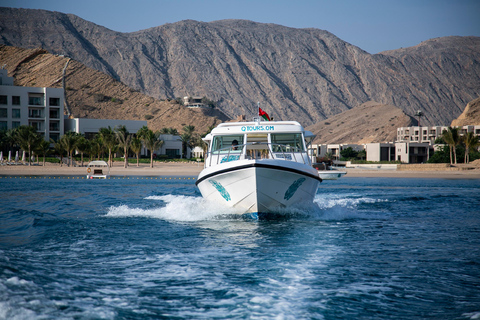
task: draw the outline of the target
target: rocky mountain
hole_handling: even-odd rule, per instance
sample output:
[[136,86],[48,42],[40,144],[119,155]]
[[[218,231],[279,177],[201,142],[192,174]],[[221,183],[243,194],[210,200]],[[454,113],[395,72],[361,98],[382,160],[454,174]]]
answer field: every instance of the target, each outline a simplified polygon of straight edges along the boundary
[[355,108],[333,116],[328,119],[307,127],[307,129],[317,135],[313,143],[322,144],[338,144],[342,143],[351,144],[360,144],[380,142],[392,142],[396,140],[397,134],[397,128],[402,127],[417,125],[417,120],[407,115],[399,108],[389,105],[380,104],[374,101],[370,101]]
[[42,49],[25,49],[0,45],[0,65],[6,65],[9,76],[14,77],[14,84],[20,86],[45,87],[63,87],[63,71],[66,65],[65,76],[66,99],[71,109],[72,116],[79,117],[103,119],[148,120],[149,129],[158,130],[165,127],[175,127],[180,133],[185,125],[194,125],[197,133],[201,134],[207,131],[210,126],[215,126],[227,118],[218,111],[210,109],[189,109],[180,105],[175,101],[162,101],[145,95],[128,87],[110,76],[96,70],[89,68],[77,61],[51,54]]
[[456,119],[452,121],[451,126],[457,126],[476,125],[480,125],[480,97],[474,100],[473,100],[467,104],[462,114]]
[[311,125],[370,101],[396,106],[411,116],[419,109],[425,114],[421,122],[427,125],[446,125],[461,114],[466,103],[480,96],[480,37],[451,37],[428,40],[414,47],[390,51],[372,55],[340,39],[327,31],[316,29],[297,29],[271,24],[265,24],[241,20],[226,20],[207,23],[188,20],[130,33],[116,32],[69,14],[40,10],[0,8],[0,43],[27,48],[43,48],[53,53],[66,55],[92,68],[102,71],[150,96],[161,99],[190,95],[205,96],[218,102],[218,108],[230,118],[243,114],[252,116],[259,101],[262,108],[277,119],[296,120],[306,125]]

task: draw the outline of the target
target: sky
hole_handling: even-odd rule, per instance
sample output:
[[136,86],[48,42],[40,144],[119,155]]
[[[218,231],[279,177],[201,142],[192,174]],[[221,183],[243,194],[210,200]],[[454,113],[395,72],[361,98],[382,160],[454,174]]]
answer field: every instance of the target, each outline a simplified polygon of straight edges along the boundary
[[116,31],[131,32],[188,19],[206,22],[227,19],[243,19],[266,23],[273,23],[295,28],[315,28],[329,31],[341,39],[371,53],[414,46],[425,40],[446,36],[480,36],[480,0],[303,0],[147,0],[0,0],[0,6],[6,7],[40,9],[74,14],[84,19]]

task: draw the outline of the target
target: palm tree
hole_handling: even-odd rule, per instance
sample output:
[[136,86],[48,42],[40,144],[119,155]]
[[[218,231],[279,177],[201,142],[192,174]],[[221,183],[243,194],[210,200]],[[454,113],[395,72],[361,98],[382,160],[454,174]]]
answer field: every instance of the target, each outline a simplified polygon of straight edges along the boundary
[[167,128],[165,127],[161,129],[160,132],[162,134],[169,134],[169,132],[170,128]]
[[146,135],[147,135],[150,130],[147,126],[141,126],[143,127],[139,129],[136,134],[139,139],[143,140]]
[[143,146],[141,139],[137,137],[133,137],[131,141],[130,148],[136,155],[137,161],[137,168],[139,165],[139,158],[141,150]]
[[187,156],[187,147],[191,149],[190,147],[192,143],[192,137],[190,134],[186,133],[185,133],[181,135],[180,134],[180,138],[182,142],[182,155],[185,155],[185,159]]
[[180,137],[182,141],[182,151],[185,155],[186,158],[186,149],[189,148],[190,150],[194,147],[196,138],[194,134],[195,126],[191,125],[187,125],[183,127],[184,135],[183,133]]
[[98,160],[99,160],[101,155],[103,152],[103,142],[99,134],[94,139],[90,141],[90,159],[91,161],[95,159],[95,157],[96,155]]
[[204,155],[207,151],[207,147],[208,147],[207,143],[204,142],[201,136],[196,136],[194,140],[194,145],[200,147],[204,151]]
[[463,136],[463,142],[465,145],[465,163],[469,163],[469,153],[470,149],[478,148],[479,145],[480,147],[480,142],[478,136],[477,136],[472,132],[468,132],[467,134]]
[[173,135],[179,135],[178,131],[176,130],[178,129],[172,128],[168,128],[167,133]]
[[162,146],[164,142],[161,140],[159,140],[160,132],[158,131],[154,133],[154,132],[150,130],[143,136],[143,141],[147,149],[150,150],[151,156],[151,160],[150,167],[153,168],[153,152],[158,149]]
[[108,150],[109,153],[108,160],[111,168],[113,165],[112,150],[114,150],[117,146],[117,142],[116,140],[114,131],[112,130],[110,126],[107,127],[109,128],[100,128],[99,130],[99,134],[102,140],[104,145]]
[[60,157],[60,166],[63,166],[63,156],[65,152],[65,148],[61,140],[55,141],[52,139],[50,139],[50,142],[53,144],[56,155],[57,153]]
[[79,136],[76,145],[77,150],[81,155],[81,164],[82,168],[84,164],[84,153],[86,153],[90,151],[90,142],[83,136]]
[[[456,155],[456,147],[459,143],[460,141],[458,133],[458,128],[454,127],[448,127],[448,130],[443,130],[442,135],[443,138],[445,142],[449,145],[450,151],[450,164],[457,164]],[[452,149],[453,151],[453,159],[452,156]]]
[[124,168],[127,168],[128,164],[128,151],[130,147],[132,135],[129,133],[125,125],[121,125],[115,130],[115,134],[117,139],[118,145],[121,148],[123,148],[125,161],[124,164]]
[[38,135],[35,128],[30,126],[22,125],[17,128],[15,133],[15,137],[16,141],[22,150],[28,152],[29,165],[31,165],[31,158],[32,150],[41,142],[42,137]]
[[46,156],[50,149],[50,142],[46,141],[47,140],[42,139],[39,144],[35,150],[39,154],[43,155],[43,166],[45,166],[45,160]]
[[60,140],[64,147],[67,152],[67,160],[68,158],[67,164],[68,166],[73,165],[73,152],[75,151],[78,138],[78,134],[76,132],[70,131],[71,132],[67,132],[65,135],[64,134]]
[[2,150],[5,146],[8,150],[12,150],[16,143],[16,140],[15,135],[16,129],[10,129],[2,132]]
[[183,127],[183,131],[187,134],[193,135],[193,133],[195,130],[195,126],[191,125],[187,125]]

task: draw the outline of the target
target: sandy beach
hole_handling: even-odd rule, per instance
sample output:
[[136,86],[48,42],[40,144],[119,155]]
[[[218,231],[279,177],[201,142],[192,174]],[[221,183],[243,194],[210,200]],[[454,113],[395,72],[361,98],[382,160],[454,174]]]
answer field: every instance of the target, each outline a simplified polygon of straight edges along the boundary
[[[480,179],[480,167],[474,169],[466,170],[414,170],[414,171],[379,169],[368,169],[346,168],[347,174],[342,179],[352,177],[377,177],[410,178],[433,178],[456,179]],[[152,169],[149,164],[142,164],[138,167],[135,165],[131,165],[124,169],[123,163],[116,162],[110,170],[110,176],[197,176],[203,168],[203,163],[175,163],[171,162],[163,163],[159,162],[154,164]],[[46,163],[46,166],[36,164],[31,166],[25,165],[2,165],[0,168],[0,175],[17,176],[27,176],[42,175],[46,176],[65,175],[86,175],[86,167],[75,167],[61,166],[58,164]]]

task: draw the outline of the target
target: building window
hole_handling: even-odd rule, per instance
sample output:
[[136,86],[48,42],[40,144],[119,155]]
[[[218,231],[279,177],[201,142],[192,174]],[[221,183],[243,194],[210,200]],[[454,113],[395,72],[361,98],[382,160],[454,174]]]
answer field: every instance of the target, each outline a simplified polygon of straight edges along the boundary
[[20,96],[12,96],[12,105],[20,105]]
[[54,109],[50,109],[49,117],[54,119],[58,119],[60,118],[59,114],[60,115],[59,109],[55,108]]
[[17,119],[21,118],[21,113],[20,109],[12,109],[12,118]]
[[43,110],[39,109],[29,109],[29,118],[42,118],[44,117],[43,112]]
[[8,103],[8,100],[6,95],[0,95],[0,104],[5,105],[9,104]]
[[29,98],[29,105],[44,105],[43,95],[30,95]]
[[180,156],[180,150],[178,149],[166,149],[166,150],[165,154],[170,158],[179,158]]
[[20,125],[21,125],[19,121],[12,121],[12,129],[14,129],[20,127]]
[[7,121],[0,121],[0,130],[7,130],[8,128]]
[[54,141],[57,142],[59,139],[59,134],[55,133],[50,133],[49,137]]
[[49,105],[52,106],[60,106],[60,98],[49,98]]
[[35,130],[39,131],[43,131],[43,126],[41,122],[29,122],[29,125],[35,128]]
[[8,109],[6,108],[0,108],[0,118],[7,118],[8,116]]
[[54,122],[50,122],[49,129],[51,131],[60,131],[60,125],[58,121],[52,121]]

